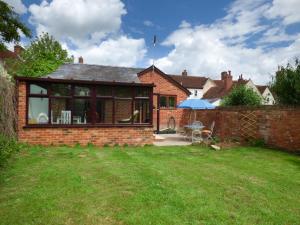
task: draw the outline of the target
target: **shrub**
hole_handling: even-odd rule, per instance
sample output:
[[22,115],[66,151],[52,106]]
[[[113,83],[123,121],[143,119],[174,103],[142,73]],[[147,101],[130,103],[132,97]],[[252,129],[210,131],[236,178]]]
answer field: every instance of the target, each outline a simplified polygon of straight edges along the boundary
[[262,101],[261,97],[255,92],[252,89],[248,88],[244,85],[238,85],[240,86],[235,86],[231,92],[230,91],[229,95],[224,98],[221,103],[222,106],[242,106],[240,105],[249,106],[256,106],[261,105],[261,101]]
[[272,91],[275,92],[275,96],[280,104],[289,105],[300,105],[300,63],[299,59],[295,59],[295,64],[293,67],[290,63],[286,67],[282,67],[277,71],[276,75],[273,79],[271,86]]
[[0,167],[1,167],[6,163],[8,159],[11,155],[13,153],[20,150],[20,145],[13,139],[11,139],[2,134],[0,134]]

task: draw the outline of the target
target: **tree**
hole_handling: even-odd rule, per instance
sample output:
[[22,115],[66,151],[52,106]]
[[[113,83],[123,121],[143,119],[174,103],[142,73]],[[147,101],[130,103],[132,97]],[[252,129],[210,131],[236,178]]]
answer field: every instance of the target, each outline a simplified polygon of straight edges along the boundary
[[13,41],[18,42],[20,41],[20,35],[19,31],[21,31],[26,37],[30,37],[31,33],[29,29],[20,21],[19,17],[8,4],[0,0],[0,50],[6,49],[4,42],[8,43]]
[[47,33],[43,33],[42,35],[38,37],[33,41],[31,42],[30,46],[23,51],[20,56],[21,60],[14,60],[14,62],[9,62],[7,67],[10,74],[17,75],[33,77],[39,77],[50,73],[54,71],[61,65],[68,62],[72,62],[72,59],[68,57],[67,51],[63,49],[60,43]]
[[275,76],[271,84],[271,89],[275,94],[276,97],[279,104],[288,105],[300,105],[300,64],[299,59],[295,59],[295,65],[293,66],[289,64],[288,63],[286,67],[282,67],[277,71]]
[[261,97],[253,90],[249,88],[248,88],[244,85],[237,85],[239,86],[235,86],[231,92],[230,91],[229,95],[224,98],[221,103],[222,106],[238,106],[242,105],[247,106],[256,106],[261,105],[261,101],[262,101]]

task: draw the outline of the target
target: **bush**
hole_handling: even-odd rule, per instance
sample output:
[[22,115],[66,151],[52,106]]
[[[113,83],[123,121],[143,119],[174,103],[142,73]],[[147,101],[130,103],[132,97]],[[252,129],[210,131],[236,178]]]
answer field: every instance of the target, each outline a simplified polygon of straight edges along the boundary
[[2,134],[0,134],[0,167],[1,167],[6,163],[8,159],[11,155],[13,153],[19,151],[20,147],[20,145],[13,139],[11,139]]
[[299,59],[295,59],[295,65],[293,66],[289,63],[286,67],[282,67],[277,71],[276,75],[273,79],[271,86],[272,91],[275,92],[275,96],[280,104],[287,105],[300,105],[300,63]]
[[262,101],[261,97],[255,92],[252,89],[248,88],[244,85],[238,85],[240,86],[235,86],[231,92],[230,91],[229,95],[224,98],[221,103],[222,106],[242,106],[240,105],[249,106],[257,106],[261,105],[261,101]]
[[17,119],[16,108],[15,87],[13,83],[6,77],[5,76],[4,70],[0,70],[0,133],[8,137],[15,138],[16,136],[16,123]]

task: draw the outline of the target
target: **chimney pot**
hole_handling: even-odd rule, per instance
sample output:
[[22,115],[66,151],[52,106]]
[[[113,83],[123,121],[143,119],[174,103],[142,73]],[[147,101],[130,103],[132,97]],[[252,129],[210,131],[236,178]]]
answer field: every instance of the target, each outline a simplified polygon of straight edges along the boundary
[[15,45],[14,48],[14,54],[15,52],[18,56],[23,50],[23,47],[22,47],[19,45]]
[[78,60],[79,65],[80,64],[83,64],[83,57],[81,55]]
[[221,80],[225,80],[228,75],[226,71],[222,71],[224,72],[221,72]]
[[187,75],[187,70],[186,69],[182,72],[182,76],[187,76],[188,74]]

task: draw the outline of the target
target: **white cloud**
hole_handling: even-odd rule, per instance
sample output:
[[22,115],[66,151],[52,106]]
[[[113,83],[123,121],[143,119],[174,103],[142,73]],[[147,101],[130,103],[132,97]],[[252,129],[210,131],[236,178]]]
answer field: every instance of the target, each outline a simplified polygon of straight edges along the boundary
[[265,14],[267,18],[274,19],[279,17],[279,18],[283,19],[283,23],[287,25],[300,22],[300,11],[299,13],[300,5],[300,1],[298,0],[274,0],[271,7],[267,10]]
[[144,57],[146,50],[144,39],[134,39],[121,32],[122,16],[127,13],[124,5],[121,0],[54,0],[50,2],[44,1],[39,5],[33,4],[28,8],[31,14],[30,19],[31,23],[35,25],[37,33],[47,32],[52,35],[57,39],[64,43],[63,46],[72,54],[76,57],[81,56],[84,58],[84,62],[90,64],[116,65],[123,66],[134,66]]
[[[177,29],[167,37],[163,44],[173,48],[166,56],[156,60],[156,65],[166,72],[180,74],[183,69],[187,69],[190,74],[201,75],[208,75],[214,78],[219,78],[220,71],[231,70],[235,77],[242,73],[247,77],[252,79],[258,83],[264,83],[270,80],[270,76],[277,68],[278,64],[284,64],[290,59],[295,56],[300,55],[300,34],[289,35],[285,33],[285,28],[284,24],[279,24],[279,29],[274,28],[268,23],[262,22],[266,12],[273,6],[260,0],[252,1],[243,1],[239,0],[234,2],[227,11],[227,15],[223,18],[216,21],[212,24],[206,25],[193,26],[184,20]],[[280,42],[283,41],[291,41],[290,45],[285,47],[271,47],[267,44]],[[260,37],[257,41],[252,40],[252,45],[249,45],[249,40],[255,36]]]
[[149,27],[153,27],[154,25],[154,23],[153,22],[149,20],[146,20],[142,23],[146,26]]
[[9,5],[13,7],[14,11],[19,14],[23,14],[27,12],[27,8],[26,7],[22,2],[21,0],[4,0],[4,2],[5,2]]
[[[125,36],[120,36],[120,37],[101,42],[101,44],[97,45],[93,45],[83,48],[79,48],[75,50],[70,50],[68,51],[77,58],[80,56],[83,56],[85,62],[87,62],[90,64],[113,65],[124,66],[134,66],[141,60],[142,60],[146,52],[144,39],[132,39]],[[78,60],[76,58],[75,62]]]
[[81,45],[87,42],[92,43],[96,43],[109,34],[119,31],[121,24],[121,18],[126,12],[124,5],[120,0],[78,0],[74,1],[70,0],[54,0],[51,2],[43,1],[40,5],[32,4],[29,8],[30,14],[31,12],[30,20],[35,26],[36,24],[38,35],[42,32],[47,32],[62,40],[68,40],[77,45]]

